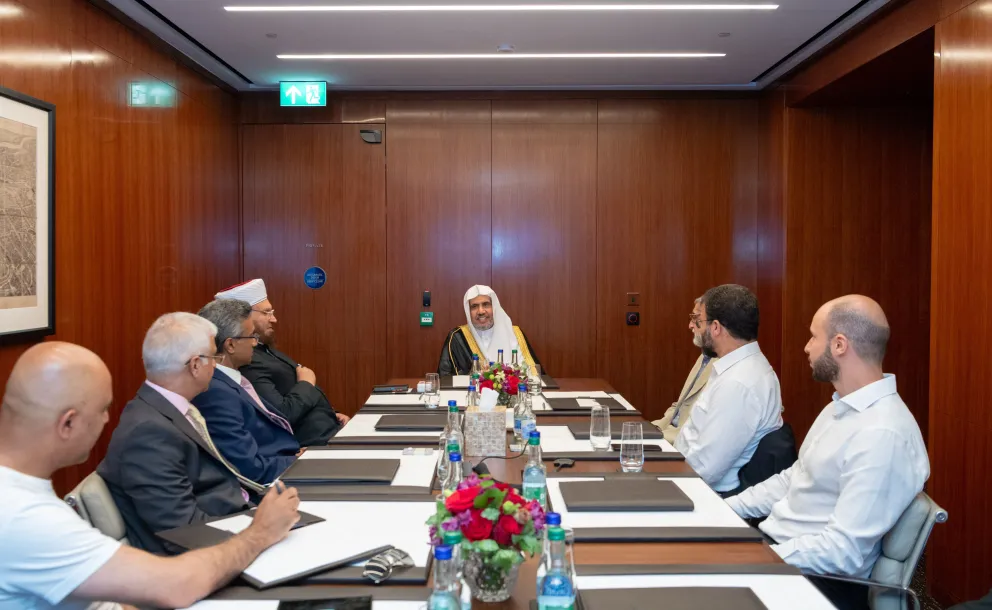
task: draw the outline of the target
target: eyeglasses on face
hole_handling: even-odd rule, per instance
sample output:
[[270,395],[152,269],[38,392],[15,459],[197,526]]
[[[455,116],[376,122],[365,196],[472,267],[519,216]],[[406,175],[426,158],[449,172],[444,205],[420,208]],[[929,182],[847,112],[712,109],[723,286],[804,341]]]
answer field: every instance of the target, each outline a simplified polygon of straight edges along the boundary
[[265,310],[252,308],[251,311],[259,313],[269,318],[275,317],[275,312],[274,308],[266,309]]
[[188,366],[192,362],[195,360],[202,359],[213,360],[215,364],[219,364],[223,361],[224,355],[202,355],[195,356],[191,358],[184,363],[184,366]]
[[258,345],[261,337],[257,334],[253,334],[248,336],[235,336],[230,338],[237,340],[250,340],[253,346]]
[[718,321],[713,319],[701,319],[701,316],[698,314],[690,314],[689,319],[690,323],[694,325],[698,328],[703,324],[707,324]]

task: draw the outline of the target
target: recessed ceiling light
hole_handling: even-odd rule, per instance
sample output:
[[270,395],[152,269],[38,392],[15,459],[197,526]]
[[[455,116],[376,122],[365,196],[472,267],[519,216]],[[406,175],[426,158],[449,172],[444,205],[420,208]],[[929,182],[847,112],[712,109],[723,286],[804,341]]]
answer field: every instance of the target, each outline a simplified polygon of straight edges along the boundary
[[0,6],[0,18],[7,17],[16,17],[21,15],[22,11],[19,7],[11,5],[4,4]]
[[726,53],[485,53],[483,54],[281,54],[276,57],[283,60],[335,60],[339,61],[356,60],[509,60],[534,59],[647,59],[714,58],[725,57]]
[[225,10],[231,12],[499,12],[584,11],[730,11],[775,10],[780,7],[776,4],[556,4],[456,5],[323,5],[301,6],[224,6]]

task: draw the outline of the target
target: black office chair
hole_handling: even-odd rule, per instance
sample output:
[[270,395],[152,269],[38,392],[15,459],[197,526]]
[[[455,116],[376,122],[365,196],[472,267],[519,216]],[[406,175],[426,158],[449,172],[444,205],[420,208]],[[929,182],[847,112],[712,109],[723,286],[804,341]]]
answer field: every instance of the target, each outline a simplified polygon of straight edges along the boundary
[[784,423],[782,427],[768,434],[761,439],[751,459],[740,470],[738,474],[740,486],[732,491],[722,494],[724,498],[731,497],[740,493],[750,487],[758,484],[792,466],[797,459],[797,454],[794,434],[791,427],[788,423]]

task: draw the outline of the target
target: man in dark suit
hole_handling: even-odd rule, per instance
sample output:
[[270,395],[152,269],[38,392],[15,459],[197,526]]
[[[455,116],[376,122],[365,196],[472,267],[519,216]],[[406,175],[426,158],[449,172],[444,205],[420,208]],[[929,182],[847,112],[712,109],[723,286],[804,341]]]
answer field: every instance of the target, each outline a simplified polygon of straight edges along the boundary
[[189,401],[208,387],[215,368],[213,324],[193,314],[180,312],[162,315],[146,333],[142,351],[147,380],[124,409],[119,423],[113,433],[106,456],[96,470],[105,481],[125,522],[128,537],[134,546],[158,554],[173,553],[181,550],[158,539],[154,533],[216,517],[235,513],[249,508],[247,488],[257,492],[263,489],[249,480],[241,484],[236,473],[218,455]]
[[217,355],[222,357],[207,390],[192,400],[205,418],[210,435],[220,452],[243,476],[263,484],[270,483],[292,464],[301,447],[294,437],[291,424],[269,403],[260,397],[251,382],[237,370],[251,361],[253,348],[258,342],[251,319],[251,307],[245,302],[232,299],[218,299],[203,307],[198,314],[217,326],[215,341]]
[[348,416],[335,412],[325,394],[316,384],[316,375],[312,370],[299,364],[290,357],[275,348],[276,319],[273,307],[268,298],[264,283],[260,278],[254,280],[228,288],[214,295],[217,299],[229,298],[247,302],[251,307],[254,331],[259,337],[259,343],[254,349],[251,362],[240,368],[240,372],[251,381],[259,396],[273,405],[289,422],[299,443],[304,446],[322,446],[349,420]]

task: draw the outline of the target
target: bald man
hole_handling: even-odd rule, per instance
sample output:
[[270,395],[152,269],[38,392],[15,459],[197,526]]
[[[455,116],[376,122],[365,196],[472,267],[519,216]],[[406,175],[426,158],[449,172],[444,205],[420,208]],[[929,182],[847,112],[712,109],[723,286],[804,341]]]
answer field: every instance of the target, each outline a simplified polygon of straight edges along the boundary
[[[776,543],[771,547],[787,562],[810,573],[868,578],[881,551],[881,540],[921,490],[930,473],[927,453],[918,424],[897,392],[895,376],[883,373],[882,363],[891,331],[880,305],[866,296],[850,295],[826,303],[816,313],[810,327],[811,337],[805,348],[815,380],[834,385],[833,402],[824,408],[811,428],[792,467],[726,501],[740,516],[750,518],[769,516],[759,527]],[[839,609],[867,609],[867,590],[860,585],[812,579]]]
[[242,572],[262,551],[285,537],[299,518],[296,489],[271,489],[261,503],[249,528],[219,545],[170,558],[159,557],[121,544],[86,524],[73,510],[55,495],[50,478],[55,470],[85,462],[108,420],[108,409],[112,399],[110,372],[98,356],[82,347],[62,342],[45,342],[28,349],[15,364],[7,383],[0,411],[0,487],[4,496],[0,517],[0,608],[30,608],[105,609],[119,608],[118,603],[169,608],[186,607],[220,587]]

